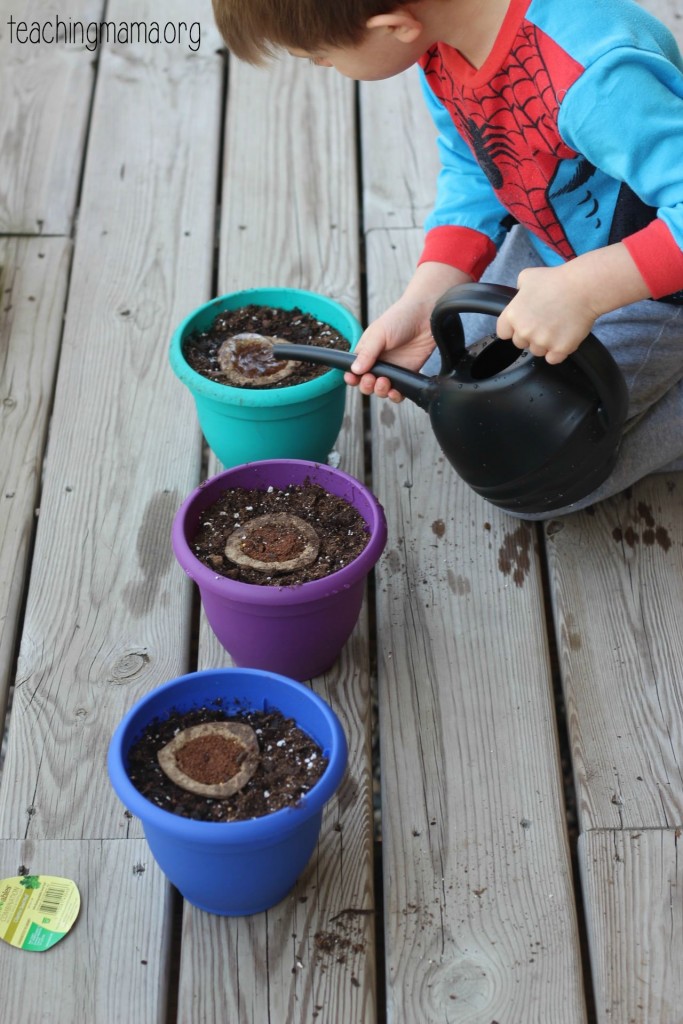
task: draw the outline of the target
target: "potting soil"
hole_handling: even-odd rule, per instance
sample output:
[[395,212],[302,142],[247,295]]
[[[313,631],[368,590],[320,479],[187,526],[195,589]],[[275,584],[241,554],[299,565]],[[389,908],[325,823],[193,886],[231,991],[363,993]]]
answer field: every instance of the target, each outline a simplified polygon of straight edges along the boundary
[[[227,310],[219,314],[207,332],[195,332],[188,336],[183,345],[183,354],[187,362],[196,372],[209,379],[221,383],[229,383],[219,365],[218,352],[223,342],[237,334],[254,333],[298,344],[308,344],[347,351],[351,348],[348,340],[331,326],[296,308],[289,310],[257,305],[249,305],[235,310]],[[240,386],[264,389],[273,389],[292,386],[317,377],[328,371],[327,367],[300,362],[285,379],[269,382],[266,374],[257,377],[252,385],[245,384]]]
[[[343,498],[331,494],[320,486],[309,482],[303,485],[292,485],[285,490],[273,488],[262,490],[239,488],[226,489],[220,499],[203,512],[198,531],[191,544],[193,554],[210,569],[230,579],[264,586],[292,586],[328,576],[353,561],[367,545],[370,536],[366,522],[357,510]],[[287,572],[273,574],[234,563],[224,554],[228,538],[238,526],[267,513],[292,513],[310,523],[321,541],[315,562]]]
[[[323,774],[328,762],[319,746],[290,719],[274,708],[266,712],[245,710],[236,714],[229,714],[218,704],[185,712],[174,711],[167,719],[152,722],[129,752],[128,774],[135,787],[149,800],[157,806],[181,816],[206,821],[236,821],[257,818],[298,803],[302,795],[312,788]],[[253,728],[259,741],[260,761],[255,773],[241,790],[224,800],[212,799],[188,792],[171,781],[158,765],[157,754],[179,731],[204,722],[227,720],[246,723]]]

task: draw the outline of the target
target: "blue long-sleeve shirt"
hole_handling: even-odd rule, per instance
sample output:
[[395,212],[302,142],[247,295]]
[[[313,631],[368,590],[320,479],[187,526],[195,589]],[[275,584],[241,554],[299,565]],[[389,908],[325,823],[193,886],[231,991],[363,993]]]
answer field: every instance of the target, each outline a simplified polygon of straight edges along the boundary
[[442,165],[435,207],[426,224],[427,234],[421,259],[448,263],[478,278],[493,257],[510,226],[517,221],[527,228],[543,261],[550,266],[617,241],[624,242],[654,297],[664,297],[683,289],[683,60],[671,32],[631,0],[572,0],[569,9],[566,0],[513,0],[490,55],[482,67],[475,70],[457,50],[439,42],[421,58],[425,96],[438,130]]

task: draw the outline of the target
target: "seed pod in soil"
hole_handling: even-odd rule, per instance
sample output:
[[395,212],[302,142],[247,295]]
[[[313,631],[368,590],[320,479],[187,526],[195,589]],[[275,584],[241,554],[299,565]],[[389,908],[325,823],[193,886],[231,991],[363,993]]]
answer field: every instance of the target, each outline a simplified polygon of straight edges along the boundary
[[245,332],[228,337],[221,345],[217,353],[218,363],[229,384],[236,386],[256,386],[276,383],[288,377],[300,364],[296,361],[278,359],[273,355],[272,342],[283,340],[275,337],[269,337],[256,333]]
[[253,776],[260,762],[260,752],[257,738],[253,729],[245,723],[218,721],[201,724],[182,730],[156,754],[162,770],[172,782],[189,792],[215,799],[225,799],[242,789]]
[[302,518],[289,513],[271,513],[254,518],[237,527],[228,539],[225,549],[225,555],[231,561],[242,566],[266,572],[270,575],[288,572],[313,564],[318,556],[320,540],[313,526]]

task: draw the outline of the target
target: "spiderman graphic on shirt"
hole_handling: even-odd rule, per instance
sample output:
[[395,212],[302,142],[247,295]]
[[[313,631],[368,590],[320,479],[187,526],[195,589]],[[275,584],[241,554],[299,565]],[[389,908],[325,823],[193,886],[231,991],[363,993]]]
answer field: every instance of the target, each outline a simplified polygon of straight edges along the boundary
[[522,21],[504,66],[483,84],[470,85],[450,70],[447,57],[437,45],[427,52],[420,62],[430,89],[447,110],[459,134],[465,140],[499,200],[514,218],[565,260],[591,248],[597,245],[616,241],[652,222],[658,211],[642,202],[628,185],[597,175],[595,167],[563,141],[558,128],[559,100],[583,72],[583,67],[531,22]]

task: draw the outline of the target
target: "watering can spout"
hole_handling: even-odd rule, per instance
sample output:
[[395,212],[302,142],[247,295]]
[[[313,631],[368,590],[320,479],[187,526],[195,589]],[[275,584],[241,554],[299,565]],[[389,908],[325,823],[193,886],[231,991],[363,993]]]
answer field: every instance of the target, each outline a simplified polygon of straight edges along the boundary
[[[422,408],[427,410],[435,394],[436,386],[434,378],[415,373],[389,363],[377,362],[370,371],[375,375],[387,377],[395,388],[404,396],[413,401]],[[291,359],[318,364],[345,371],[350,369],[356,355],[350,352],[318,346],[291,344],[287,342],[275,342],[272,347],[275,358]]]

